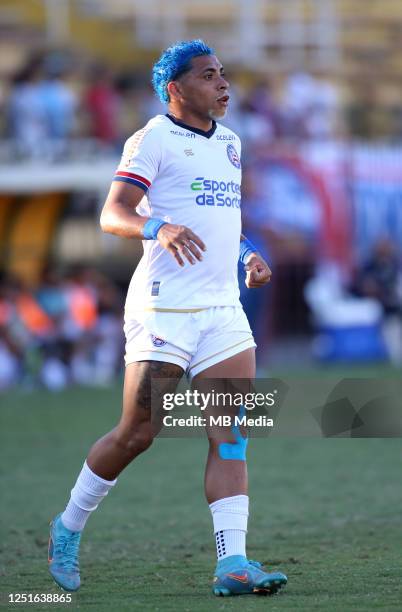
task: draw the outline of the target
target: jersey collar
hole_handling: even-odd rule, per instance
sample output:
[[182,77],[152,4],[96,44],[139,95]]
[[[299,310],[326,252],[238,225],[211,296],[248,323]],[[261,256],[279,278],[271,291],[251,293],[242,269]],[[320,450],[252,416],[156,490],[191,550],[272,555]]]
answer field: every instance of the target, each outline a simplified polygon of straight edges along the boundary
[[217,128],[216,122],[212,119],[212,127],[207,131],[202,130],[189,125],[184,123],[177,119],[173,116],[167,112],[166,116],[175,124],[189,131],[191,131],[197,134],[205,137],[210,139],[215,132]]

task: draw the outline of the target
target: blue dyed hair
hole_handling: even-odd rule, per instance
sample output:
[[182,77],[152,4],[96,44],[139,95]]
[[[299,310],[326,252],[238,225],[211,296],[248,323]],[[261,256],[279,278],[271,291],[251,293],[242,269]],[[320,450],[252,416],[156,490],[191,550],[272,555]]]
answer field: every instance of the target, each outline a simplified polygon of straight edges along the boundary
[[169,103],[169,95],[167,89],[168,83],[178,78],[185,73],[191,70],[191,61],[194,57],[214,54],[214,50],[206,45],[204,41],[200,39],[178,42],[165,50],[153,67],[153,73],[152,82],[154,90],[159,99],[164,103]]

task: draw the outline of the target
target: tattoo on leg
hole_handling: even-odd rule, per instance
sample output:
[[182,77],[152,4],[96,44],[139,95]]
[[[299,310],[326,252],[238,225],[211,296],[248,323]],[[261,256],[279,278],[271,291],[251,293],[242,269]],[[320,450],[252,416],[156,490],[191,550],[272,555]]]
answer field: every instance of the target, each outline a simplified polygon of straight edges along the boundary
[[184,371],[181,367],[175,364],[163,362],[155,361],[149,361],[151,372],[151,378],[168,378],[181,379],[183,375]]
[[137,401],[138,405],[143,409],[150,410],[152,405],[156,406],[160,401],[162,394],[168,392],[174,392],[180,379],[182,378],[184,371],[180,366],[170,363],[155,361],[148,361],[144,362],[145,367],[140,369],[140,376]]

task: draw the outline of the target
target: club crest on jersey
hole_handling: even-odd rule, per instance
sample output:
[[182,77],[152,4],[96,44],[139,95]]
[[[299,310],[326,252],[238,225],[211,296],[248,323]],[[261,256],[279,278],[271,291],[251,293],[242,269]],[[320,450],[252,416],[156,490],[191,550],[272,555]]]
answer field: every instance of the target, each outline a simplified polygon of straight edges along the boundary
[[227,153],[229,160],[232,164],[234,166],[240,170],[241,166],[240,158],[233,144],[228,144],[227,147]]
[[164,346],[166,343],[166,341],[159,337],[154,335],[151,335],[152,342],[154,346],[159,347]]

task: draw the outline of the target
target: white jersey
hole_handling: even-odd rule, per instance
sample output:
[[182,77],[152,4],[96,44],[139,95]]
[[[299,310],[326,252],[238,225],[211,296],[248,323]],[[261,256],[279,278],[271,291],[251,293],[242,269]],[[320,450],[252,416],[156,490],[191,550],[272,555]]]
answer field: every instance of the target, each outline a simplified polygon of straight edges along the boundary
[[185,259],[185,266],[181,268],[170,253],[161,247],[157,240],[143,240],[144,254],[132,277],[126,301],[126,311],[148,310],[175,311],[222,306],[239,305],[239,292],[237,274],[241,228],[240,200],[241,170],[240,158],[241,146],[238,136],[229,129],[214,122],[212,128],[207,132],[185,125],[169,115],[158,115],[126,141],[121,162],[116,173],[115,180],[127,182],[141,187],[146,194],[137,208],[137,213],[188,227],[203,240],[207,249],[203,254],[203,260],[192,265]]

